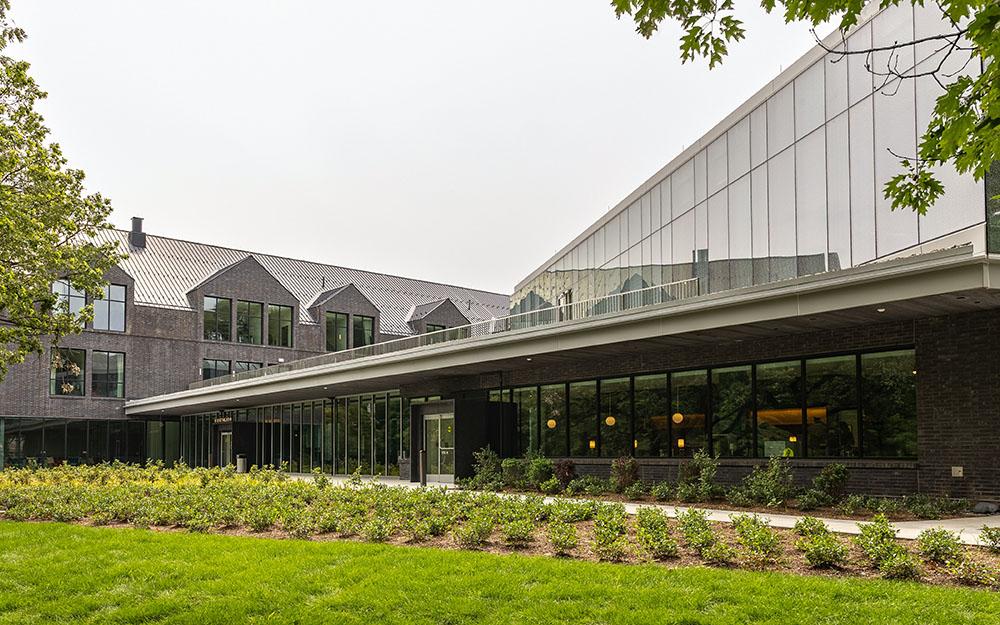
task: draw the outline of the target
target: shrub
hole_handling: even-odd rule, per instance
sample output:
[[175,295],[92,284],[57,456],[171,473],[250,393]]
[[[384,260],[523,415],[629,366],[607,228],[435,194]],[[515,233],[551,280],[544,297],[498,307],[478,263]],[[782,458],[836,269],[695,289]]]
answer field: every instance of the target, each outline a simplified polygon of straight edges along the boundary
[[938,519],[967,511],[969,507],[969,501],[962,499],[949,499],[917,494],[905,497],[901,500],[901,507],[917,517],[923,519]]
[[723,542],[716,542],[702,550],[700,555],[707,563],[717,565],[729,565],[733,563],[737,556],[736,550],[731,546]]
[[573,551],[577,546],[578,540],[576,527],[572,524],[561,520],[554,520],[549,523],[547,534],[549,541],[557,555],[564,555]]
[[1000,573],[991,565],[971,559],[967,558],[953,562],[947,570],[960,582],[968,585],[992,587],[1000,586]]
[[809,565],[815,568],[827,568],[840,566],[846,562],[848,554],[848,549],[834,534],[828,531],[806,534],[796,542],[796,548],[802,551]]
[[653,498],[658,501],[668,501],[674,496],[674,490],[671,484],[668,482],[662,481],[664,482],[659,482],[652,486],[650,493]]
[[301,539],[306,538],[315,531],[315,527],[312,516],[307,509],[293,507],[285,512],[281,520],[282,528],[293,538]]
[[713,457],[703,450],[698,450],[689,461],[681,465],[679,472],[680,479],[677,489],[677,496],[682,501],[708,501],[718,496],[720,490],[715,481],[719,464],[717,457]]
[[501,480],[504,486],[515,488],[521,488],[525,485],[527,469],[527,460],[518,458],[506,458],[501,463]]
[[845,515],[852,516],[868,509],[868,498],[862,495],[849,495],[837,505],[837,511]]
[[563,490],[576,476],[575,463],[571,460],[567,459],[561,459],[554,464],[554,476],[559,482]]
[[769,525],[769,523],[757,515],[732,515],[731,519],[738,541],[743,548],[744,557],[748,565],[754,568],[761,568],[776,561],[781,554],[781,545],[779,536]]
[[532,487],[537,488],[542,484],[554,476],[554,467],[551,460],[542,456],[534,456],[527,459],[526,481]]
[[829,530],[823,521],[814,517],[806,516],[796,521],[794,528],[795,533],[801,536],[808,536],[829,533]]
[[574,480],[568,485],[565,492],[571,495],[585,494],[593,496],[598,496],[606,494],[614,490],[609,480],[605,480],[592,475],[588,475]]
[[640,500],[645,498],[648,493],[648,488],[642,481],[637,481],[623,490],[622,492],[624,497],[630,500]]
[[671,536],[668,517],[661,511],[657,509],[644,507],[639,509],[636,517],[637,527],[637,537],[640,547],[654,559],[663,559],[677,557],[678,553],[678,546],[676,540]]
[[610,478],[615,492],[621,493],[634,484],[638,482],[639,478],[639,468],[638,464],[634,458],[627,456],[623,456],[612,461],[610,471]]
[[628,544],[626,536],[627,530],[627,519],[624,507],[620,504],[607,504],[600,507],[595,518],[594,529],[593,552],[600,560],[613,561],[620,561],[628,555]]
[[1000,527],[991,527],[984,525],[980,531],[980,543],[990,551],[994,553],[1000,553]]
[[816,476],[812,479],[812,489],[823,495],[832,503],[841,500],[845,493],[849,476],[848,470],[845,465],[838,463],[832,463],[824,466]]
[[735,487],[726,492],[726,502],[735,507],[750,507],[754,504],[745,488],[739,487]]
[[932,528],[920,532],[917,539],[917,549],[921,556],[930,561],[938,563],[947,563],[951,561],[961,559],[962,555],[962,547],[958,535],[942,528]]
[[487,542],[494,528],[495,522],[491,513],[481,511],[477,511],[463,523],[455,527],[452,531],[453,537],[460,546],[467,547],[479,547]]
[[751,502],[768,506],[780,506],[793,495],[794,489],[790,463],[787,459],[773,456],[765,467],[754,467],[753,471],[743,481],[741,488]]
[[532,542],[535,528],[534,519],[522,516],[510,519],[501,524],[500,530],[503,541],[507,544],[513,546],[522,546]]
[[920,575],[920,570],[919,563],[916,558],[902,547],[896,544],[897,548],[892,550],[890,554],[878,564],[879,570],[884,577],[888,579],[917,579]]
[[501,483],[501,462],[499,456],[488,446],[477,451],[473,452],[473,460],[474,476],[465,483],[471,488],[497,490]]
[[372,515],[362,526],[360,533],[362,538],[369,542],[384,542],[390,538],[394,531],[394,524],[386,513],[377,514]]
[[679,525],[686,544],[700,554],[718,541],[708,518],[708,514],[701,510],[691,508],[683,512],[677,514]]
[[894,541],[897,532],[889,523],[884,515],[879,514],[874,517],[871,523],[860,524],[860,534],[853,539],[873,564],[878,566],[885,560],[894,555],[903,547]]
[[563,486],[559,480],[554,476],[540,485],[540,489],[543,493],[551,495],[559,494],[563,490]]
[[550,519],[571,523],[579,522],[593,519],[601,505],[596,502],[590,501],[582,502],[562,501],[558,501],[549,506],[549,515]]
[[822,491],[815,488],[811,488],[802,492],[796,500],[796,506],[799,510],[806,511],[814,510],[821,507],[825,507],[833,504],[834,500]]

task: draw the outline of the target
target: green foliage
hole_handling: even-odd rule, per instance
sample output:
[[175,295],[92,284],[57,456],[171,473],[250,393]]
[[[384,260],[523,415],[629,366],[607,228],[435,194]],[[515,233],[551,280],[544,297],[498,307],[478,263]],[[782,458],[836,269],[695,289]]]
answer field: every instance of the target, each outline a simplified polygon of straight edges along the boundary
[[962,558],[962,547],[958,535],[943,528],[933,528],[921,531],[917,538],[917,549],[921,556],[927,560],[938,563],[946,563]]
[[708,512],[691,508],[677,514],[678,523],[686,545],[700,554],[719,541],[708,519]]
[[806,516],[797,520],[794,526],[794,532],[801,536],[808,536],[829,533],[829,530],[823,521],[814,517]]
[[549,524],[547,530],[547,534],[549,541],[557,555],[565,555],[570,553],[578,546],[578,536],[576,526],[569,522],[561,520],[552,520]]
[[472,488],[488,490],[498,490],[502,484],[501,477],[501,472],[502,468],[501,461],[497,453],[488,446],[477,451],[473,452],[473,466],[474,474],[472,478],[468,481],[466,485]]
[[501,463],[501,479],[504,486],[514,488],[523,488],[526,484],[527,467],[528,463],[527,460],[522,458],[505,458]]
[[453,536],[458,545],[468,548],[475,548],[484,545],[488,540],[495,526],[495,520],[490,511],[477,510],[462,524],[455,527],[452,531]]
[[660,509],[643,507],[638,510],[636,518],[637,534],[637,539],[640,546],[649,556],[655,559],[661,559],[674,558],[678,556],[678,546],[677,542],[670,533],[670,520]]
[[730,516],[739,543],[742,547],[744,560],[750,568],[762,568],[777,561],[781,554],[781,543],[778,535],[763,518],[757,515],[738,514]]
[[672,499],[674,495],[674,488],[669,482],[663,481],[654,484],[650,490],[650,495],[657,501],[668,501]]
[[649,488],[645,483],[638,481],[625,488],[622,492],[624,497],[630,500],[641,500],[646,498],[649,493]]
[[811,567],[818,568],[827,568],[840,566],[847,562],[848,548],[832,532],[824,531],[805,535],[796,542],[796,548],[803,552],[804,556]]
[[721,566],[730,565],[734,563],[738,555],[736,549],[724,542],[719,541],[710,545],[700,552],[701,557],[708,563]]
[[736,489],[737,494],[730,494],[730,501],[747,501],[751,503],[769,506],[780,506],[794,494],[793,480],[790,463],[786,458],[772,457],[765,467],[757,466],[743,481],[741,486]]
[[796,506],[799,510],[806,511],[810,511],[822,507],[831,505],[834,501],[827,495],[818,489],[810,488],[802,492],[796,499]]
[[551,460],[542,456],[534,456],[528,458],[526,477],[528,483],[531,487],[536,488],[550,479],[554,476],[554,467]]
[[917,558],[900,546],[896,545],[897,548],[892,550],[887,556],[878,563],[879,570],[883,577],[890,579],[917,579],[920,575],[920,566]]
[[46,343],[55,346],[67,335],[78,333],[93,316],[93,304],[89,303],[77,314],[53,293],[53,280],[65,279],[76,289],[86,294],[89,302],[103,294],[105,272],[123,258],[117,243],[100,243],[100,236],[113,228],[107,219],[111,211],[110,202],[98,194],[86,195],[83,171],[70,168],[59,146],[51,141],[43,117],[34,107],[48,96],[30,76],[28,63],[15,60],[3,54],[7,45],[25,39],[24,31],[14,26],[8,16],[9,2],[0,0],[0,236],[0,300],[3,316],[0,326],[0,381],[4,378],[10,366],[23,362],[30,353],[43,354]]
[[831,502],[839,501],[844,496],[849,478],[849,472],[845,465],[838,463],[832,463],[824,466],[816,476],[812,479],[812,488],[828,497]]
[[683,502],[707,502],[719,496],[720,488],[715,482],[717,472],[719,464],[717,457],[713,457],[703,450],[696,451],[691,459],[680,466],[680,478],[676,491],[676,498]]
[[[934,171],[949,162],[960,173],[982,180],[995,162],[1000,160],[1000,37],[995,36],[1000,24],[1000,4],[993,0],[943,0],[933,5],[917,0],[909,2],[941,13],[937,28],[923,37],[938,51],[929,67],[914,71],[898,65],[903,52],[914,47],[909,36],[877,52],[858,48],[845,53],[863,55],[866,67],[885,88],[888,98],[903,80],[936,80],[943,88],[915,154],[898,154],[904,171],[887,182],[882,192],[895,209],[909,208],[923,215],[945,191]],[[683,63],[704,57],[712,69],[728,54],[728,45],[742,40],[747,35],[732,0],[611,0],[617,17],[630,16],[641,36],[650,38],[664,20],[678,23],[681,28],[680,55]],[[837,19],[843,33],[858,24],[863,9],[870,3],[859,0],[824,0],[810,3],[799,0],[761,0],[760,6],[769,13],[778,9],[786,22],[807,21],[814,26]],[[881,0],[879,8],[887,8],[906,0]],[[977,77],[968,75],[966,67],[983,68]]]
[[594,523],[594,536],[592,546],[593,552],[600,560],[611,561],[619,561],[624,559],[628,556],[629,548],[627,537],[627,524],[625,508],[620,504],[604,504],[598,508]]
[[501,523],[500,530],[502,538],[505,544],[517,547],[525,545],[533,541],[535,522],[533,518],[521,515],[523,516],[515,516]]
[[968,512],[971,506],[968,500],[962,499],[950,499],[919,494],[903,497],[900,504],[903,508],[915,516],[922,519],[938,519]]
[[553,495],[561,493],[563,489],[563,486],[556,476],[554,476],[540,485],[540,489],[544,494]]
[[979,536],[981,544],[993,553],[1000,553],[1000,527],[990,527],[985,525],[981,528]]
[[986,563],[969,558],[952,561],[948,568],[948,572],[960,582],[964,584],[973,586],[1000,587],[1000,571]]
[[614,491],[618,493],[622,493],[628,488],[639,481],[639,466],[634,458],[627,456],[623,456],[613,460],[610,469],[610,478]]
[[569,459],[559,459],[554,466],[554,473],[556,478],[560,483],[563,489],[576,477],[575,463]]
[[566,522],[573,523],[591,520],[595,517],[601,505],[593,501],[576,502],[563,500],[555,502],[549,506],[549,518]]
[[587,475],[573,480],[568,484],[565,490],[566,494],[571,495],[575,495],[584,494],[594,496],[599,496],[613,492],[613,486],[610,481],[591,475]]
[[890,524],[884,515],[878,513],[871,523],[860,524],[860,534],[854,537],[854,541],[874,565],[880,568],[883,563],[905,552],[904,548],[895,541],[897,531]]

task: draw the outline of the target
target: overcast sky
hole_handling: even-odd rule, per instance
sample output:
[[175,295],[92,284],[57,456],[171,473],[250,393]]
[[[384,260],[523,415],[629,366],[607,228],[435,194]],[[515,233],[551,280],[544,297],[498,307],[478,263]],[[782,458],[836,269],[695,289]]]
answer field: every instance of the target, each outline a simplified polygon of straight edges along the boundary
[[113,199],[115,225],[127,229],[130,216],[144,216],[146,232],[509,293],[515,284],[807,50],[813,41],[806,25],[788,26],[745,5],[749,39],[733,48],[724,68],[709,71],[705,62],[680,64],[675,26],[647,41],[635,34],[631,22],[616,20],[608,0],[446,0],[388,0],[378,3],[317,0],[178,0],[156,3],[125,0],[13,0],[13,19],[28,31],[29,41],[10,52],[33,63],[32,74],[51,95],[41,108],[72,165],[88,172],[88,187]]

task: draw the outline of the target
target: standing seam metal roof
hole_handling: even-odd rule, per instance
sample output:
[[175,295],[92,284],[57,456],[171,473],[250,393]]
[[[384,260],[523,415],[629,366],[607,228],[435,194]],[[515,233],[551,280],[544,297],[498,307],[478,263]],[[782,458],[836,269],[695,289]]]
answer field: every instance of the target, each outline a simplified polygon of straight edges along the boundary
[[129,248],[128,231],[110,229],[98,238],[103,242],[116,242],[130,255],[119,266],[135,279],[134,299],[137,304],[176,309],[191,309],[186,294],[209,277],[251,255],[287,289],[296,297],[299,303],[299,322],[305,324],[315,324],[307,309],[320,294],[353,283],[380,311],[381,332],[408,336],[415,333],[405,319],[413,307],[449,299],[473,322],[505,316],[509,313],[509,296],[456,286],[228,248],[147,234],[145,249]]

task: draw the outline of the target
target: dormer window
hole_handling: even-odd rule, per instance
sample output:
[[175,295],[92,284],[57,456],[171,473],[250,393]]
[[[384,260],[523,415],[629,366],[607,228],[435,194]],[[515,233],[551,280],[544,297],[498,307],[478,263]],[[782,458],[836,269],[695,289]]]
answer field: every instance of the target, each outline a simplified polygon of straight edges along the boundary
[[126,296],[126,286],[112,284],[105,287],[101,298],[94,300],[94,316],[93,327],[97,330],[125,332]]
[[348,325],[349,317],[346,313],[326,312],[325,316],[326,336],[326,350],[329,352],[346,350],[348,347]]
[[86,304],[85,294],[72,286],[67,279],[61,279],[53,282],[52,291],[57,297],[60,302],[64,303],[65,310],[74,315],[78,315]]

